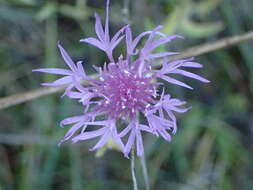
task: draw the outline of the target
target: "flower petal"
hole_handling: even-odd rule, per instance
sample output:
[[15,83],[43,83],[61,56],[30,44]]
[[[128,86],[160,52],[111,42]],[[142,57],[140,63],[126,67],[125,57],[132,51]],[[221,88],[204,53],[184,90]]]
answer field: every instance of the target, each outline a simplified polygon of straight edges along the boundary
[[108,129],[107,127],[103,127],[103,128],[90,132],[85,132],[77,136],[72,139],[73,143],[77,143],[76,142],[90,139],[103,135]]
[[104,51],[105,51],[105,48],[104,44],[103,44],[98,40],[94,38],[90,37],[91,38],[85,38],[80,40],[80,42],[83,42],[88,43]]
[[110,129],[107,129],[107,130],[95,146],[89,150],[93,151],[102,147],[106,144],[110,136]]
[[124,154],[127,158],[128,156],[128,155],[130,152],[133,145],[135,141],[135,139],[136,133],[134,129],[132,129],[126,145],[124,149]]
[[64,137],[60,140],[60,144],[68,140],[73,136],[75,132],[79,130],[83,125],[83,124],[84,123],[80,122],[76,124],[71,127],[67,132]]
[[114,126],[112,130],[112,136],[114,141],[118,146],[119,144],[120,149],[123,151],[124,147],[124,145],[121,139],[117,133],[116,126],[115,127],[115,123],[114,121]]
[[133,122],[130,122],[126,128],[125,126],[125,129],[119,133],[119,137],[123,137],[131,130],[133,126]]
[[195,62],[189,62],[191,61],[187,62],[189,61],[185,62],[180,66],[185,67],[197,68],[201,68],[204,66],[200,64]]
[[150,48],[150,52],[151,51],[155,49],[159,46],[169,42],[174,39],[177,38],[181,38],[181,39],[184,37],[177,35],[168,35],[170,36],[163,37],[153,42],[152,43]]
[[126,29],[127,28],[129,27],[127,26],[122,27],[117,33],[116,31],[116,33],[111,40],[111,45],[115,43],[117,41],[119,41],[117,40],[123,36],[120,37],[120,36]]
[[43,86],[59,86],[67,84],[72,82],[72,77],[68,76],[64,76],[66,77],[63,77],[51,83],[42,83]]
[[34,69],[31,71],[36,72],[41,72],[53,74],[65,75],[69,75],[73,74],[73,72],[69,70],[65,69],[55,68],[41,68],[39,69]]
[[96,18],[95,27],[95,31],[97,35],[101,42],[104,42],[105,38],[105,35],[104,30],[102,25],[100,16],[96,13],[95,14],[95,20]]
[[80,116],[75,116],[67,118],[66,118],[60,122],[60,124],[61,126],[75,123],[80,121],[86,118],[86,116],[82,115]]
[[137,128],[136,133],[136,140],[137,154],[139,156],[143,156],[144,152],[143,143],[141,134],[139,130]]
[[121,36],[121,37],[116,40],[117,41],[112,41],[110,45],[111,50],[113,50],[120,42],[124,37],[125,36]]
[[190,72],[179,69],[177,69],[169,73],[184,75],[182,76],[184,76],[198,80],[205,83],[209,83],[210,81],[200,76]]
[[159,128],[161,129],[158,130],[160,135],[167,141],[171,141],[171,137],[169,133],[164,129]]
[[168,76],[164,75],[160,75],[156,76],[170,83],[184,87],[192,90],[193,88],[190,86],[182,82]]
[[163,53],[158,53],[147,55],[146,59],[152,59],[166,57],[167,56],[179,54],[178,52],[161,52]]
[[74,63],[68,54],[65,50],[60,44],[61,43],[58,43],[58,47],[60,50],[62,56],[65,62],[70,68],[72,71],[76,71],[76,67]]

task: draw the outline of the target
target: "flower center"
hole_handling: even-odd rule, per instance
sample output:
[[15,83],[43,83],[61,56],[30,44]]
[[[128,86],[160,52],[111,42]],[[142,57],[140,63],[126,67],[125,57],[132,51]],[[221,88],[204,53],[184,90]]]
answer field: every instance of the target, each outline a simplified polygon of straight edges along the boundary
[[102,93],[105,97],[105,101],[103,107],[111,117],[128,116],[133,115],[137,111],[143,111],[147,105],[153,101],[152,96],[154,92],[154,85],[151,81],[152,77],[139,77],[136,71],[130,69],[130,68],[117,65],[112,65],[114,66],[109,67],[108,71],[104,72],[103,77],[104,81],[103,82],[103,86]]

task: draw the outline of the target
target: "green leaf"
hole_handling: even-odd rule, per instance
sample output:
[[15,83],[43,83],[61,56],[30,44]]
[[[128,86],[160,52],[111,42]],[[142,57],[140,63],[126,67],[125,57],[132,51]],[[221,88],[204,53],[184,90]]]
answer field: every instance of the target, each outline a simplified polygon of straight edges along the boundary
[[90,11],[87,9],[85,8],[87,7],[72,6],[64,4],[62,5],[61,5],[59,10],[61,14],[65,15],[66,16],[71,18],[80,20],[84,20],[90,15]]
[[36,19],[40,20],[38,21],[43,21],[49,18],[54,15],[57,11],[58,7],[56,3],[52,2],[49,2],[45,4],[40,10],[36,16]]
[[176,31],[178,24],[178,23],[182,23],[179,21],[182,21],[184,19],[183,16],[183,9],[182,9],[179,7],[177,8],[168,16],[163,25],[164,27],[162,31],[163,32],[167,34],[172,34]]
[[221,31],[224,27],[222,23],[221,22],[205,23],[199,23],[186,19],[185,19],[180,26],[181,29],[184,34],[190,37],[199,38],[203,37],[207,37],[211,35],[213,35]]
[[193,3],[194,11],[197,14],[204,15],[208,14],[216,8],[220,2],[220,0],[205,0],[205,1],[197,3]]

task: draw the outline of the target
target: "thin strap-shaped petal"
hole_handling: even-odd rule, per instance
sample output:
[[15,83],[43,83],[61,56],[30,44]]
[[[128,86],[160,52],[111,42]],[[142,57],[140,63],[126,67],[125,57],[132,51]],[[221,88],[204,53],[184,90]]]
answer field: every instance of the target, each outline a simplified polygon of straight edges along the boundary
[[79,101],[79,102],[83,103],[83,105],[89,104],[89,100],[94,97],[94,94],[92,93],[86,93],[88,94],[83,94],[83,95]]
[[[62,98],[70,92],[72,92],[70,91],[74,88],[74,84],[72,84],[70,83],[67,88],[66,88],[64,92],[61,96],[61,98]],[[72,77],[73,79],[73,76]]]
[[142,51],[147,52],[145,51],[149,52],[152,50],[150,49],[152,45],[152,41],[155,36],[156,32],[162,29],[162,26],[157,26],[151,33],[148,38],[143,48],[142,47]]
[[107,0],[106,5],[106,12],[105,27],[105,43],[109,43],[110,39],[109,34],[109,10],[110,0]]
[[109,124],[107,123],[111,121],[109,121],[105,120],[107,121],[97,121],[89,122],[85,122],[85,124],[90,125],[100,125],[98,126],[102,125],[100,126],[107,125]]
[[74,63],[68,54],[65,50],[60,44],[61,43],[58,43],[58,47],[60,50],[62,56],[67,65],[69,66],[72,71],[76,71],[76,67]]
[[177,131],[177,121],[175,115],[170,111],[168,113],[169,117],[173,118],[174,116],[175,118],[176,119],[172,119],[174,122],[174,124],[172,128],[171,127],[172,131],[172,134],[175,135]]
[[164,129],[159,129],[159,132],[162,137],[167,141],[171,141],[171,137],[169,133]]
[[112,37],[111,41],[111,44],[113,44],[117,41],[118,41],[119,38],[122,33],[126,30],[127,26],[122,27],[117,33],[116,31],[116,34]]
[[171,110],[177,112],[182,113],[186,112],[190,109],[192,108],[180,108],[173,106],[171,106]]
[[131,130],[133,126],[133,122],[130,122],[126,128],[119,133],[119,137],[123,137]]
[[164,75],[160,75],[156,76],[170,83],[184,87],[192,90],[193,88],[190,86],[182,82],[168,76]]
[[95,38],[89,37],[91,38],[85,38],[80,40],[80,42],[83,42],[88,43],[104,51],[105,51],[105,47],[104,44],[103,44],[98,40]]
[[106,129],[109,130],[105,132],[105,133],[100,139],[94,147],[89,150],[93,151],[102,147],[106,144],[110,136],[110,129]]
[[112,134],[113,140],[114,140],[116,144],[118,144],[121,150],[123,151],[124,149],[124,145],[122,141],[117,132],[116,127],[115,125],[112,130]]
[[170,118],[173,120],[171,121],[176,121],[176,117],[172,112],[170,109],[165,109],[165,110]]
[[185,67],[197,68],[201,68],[204,66],[200,64],[195,62],[185,62],[180,66]]
[[151,116],[162,125],[169,126],[173,126],[173,122],[163,118],[159,117],[155,115]]
[[109,130],[108,129],[107,127],[103,127],[103,128],[90,132],[85,132],[73,138],[72,141],[75,143],[78,141],[91,139],[102,135],[107,131],[105,130]]
[[159,115],[160,117],[164,118],[164,114],[162,109],[160,109],[162,108],[158,109]]
[[172,98],[169,96],[165,95],[164,97],[164,101],[169,102],[169,104],[177,105],[177,106],[186,104],[187,102],[186,101],[182,101],[182,100],[176,98]]
[[130,152],[133,145],[135,141],[135,138],[136,134],[134,129],[132,129],[126,145],[124,149],[124,154],[127,158],[129,153]]
[[144,152],[143,143],[141,134],[139,130],[136,130],[136,140],[137,154],[139,156],[143,156]]
[[122,36],[119,38],[114,42],[112,41],[110,46],[112,47],[110,47],[112,51],[120,42],[124,37],[125,36]]
[[86,117],[82,115],[80,116],[76,116],[67,118],[61,121],[60,124],[61,126],[71,124],[78,122]]
[[72,77],[68,76],[61,78],[51,83],[42,83],[43,86],[59,86],[67,84],[72,82]]
[[84,133],[84,132],[86,129],[88,125],[83,125],[81,132],[81,134]]
[[169,101],[169,103],[175,106],[179,106],[183,105],[187,103],[186,101],[182,101],[178,99],[174,98],[173,98],[169,100],[164,99],[167,101]]
[[73,84],[74,84],[77,90],[83,93],[83,92],[87,92],[87,89],[83,86],[81,85],[79,81],[75,80],[73,80]]
[[152,129],[146,125],[140,124],[138,127],[143,131],[151,133],[153,133]]
[[100,16],[96,13],[95,14],[95,20],[96,18],[95,25],[95,31],[97,35],[100,40],[101,41],[103,42],[105,38],[105,35],[104,30],[102,25]]
[[[132,51],[135,49],[139,42],[145,35],[150,34],[154,31],[145,31],[147,32],[143,32],[136,37],[132,43]],[[160,34],[158,35],[164,36],[164,34],[160,32],[156,31],[155,34]]]
[[169,70],[168,72],[173,70],[179,67],[185,67],[196,68],[200,68],[204,67],[200,64],[195,62],[192,62],[193,58],[191,58],[187,59],[181,60],[169,62],[163,65],[164,67],[165,65],[164,70],[167,66],[168,71]]
[[132,32],[130,26],[127,26],[125,31],[126,39],[127,53],[130,54],[132,53]]
[[73,72],[69,70],[65,69],[55,68],[41,68],[39,69],[34,69],[31,71],[36,72],[41,72],[53,74],[64,75],[69,75],[73,74]]
[[60,143],[61,143],[68,140],[73,136],[75,132],[79,130],[82,126],[83,125],[80,121],[79,123],[77,123],[70,128],[65,135],[60,141]]
[[163,52],[161,53],[157,53],[148,55],[147,58],[150,59],[160,58],[172,55],[180,54],[177,52]]
[[132,45],[132,50],[134,50],[138,44],[141,39],[146,35],[152,33],[152,31],[145,31],[147,32],[143,32],[140,34],[133,40]]
[[161,70],[155,71],[162,74],[164,74],[169,73],[174,70],[181,66],[183,63],[180,61],[173,61],[175,62],[164,63],[162,66]]
[[182,36],[176,35],[168,35],[170,36],[163,37],[159,39],[152,43],[151,48],[150,46],[151,51],[155,49],[159,46],[163,44],[167,43],[176,38],[183,38]]
[[152,30],[151,34],[148,39],[146,43],[146,44],[150,44],[155,36],[157,31],[161,30],[163,27],[164,26],[160,25],[156,27]]
[[205,83],[211,82],[210,81],[200,76],[190,72],[179,69],[177,69],[173,71],[170,73],[178,74],[191,78],[198,80]]
[[79,61],[76,63],[78,72],[81,76],[86,77],[86,74],[82,64],[83,62],[84,61]]
[[67,96],[73,99],[78,99],[82,98],[83,94],[79,92],[77,92],[71,91],[67,93]]

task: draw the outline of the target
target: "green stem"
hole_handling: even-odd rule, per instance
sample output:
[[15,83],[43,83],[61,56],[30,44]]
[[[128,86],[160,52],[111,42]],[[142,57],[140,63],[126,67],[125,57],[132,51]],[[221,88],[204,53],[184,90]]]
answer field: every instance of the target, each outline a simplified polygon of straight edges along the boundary
[[132,178],[134,189],[134,190],[138,190],[137,182],[135,172],[135,153],[134,148],[132,148],[131,155],[131,170]]
[[144,178],[145,188],[146,190],[150,190],[150,186],[148,174],[147,169],[145,157],[145,155],[144,155],[140,157],[141,161],[141,165]]

